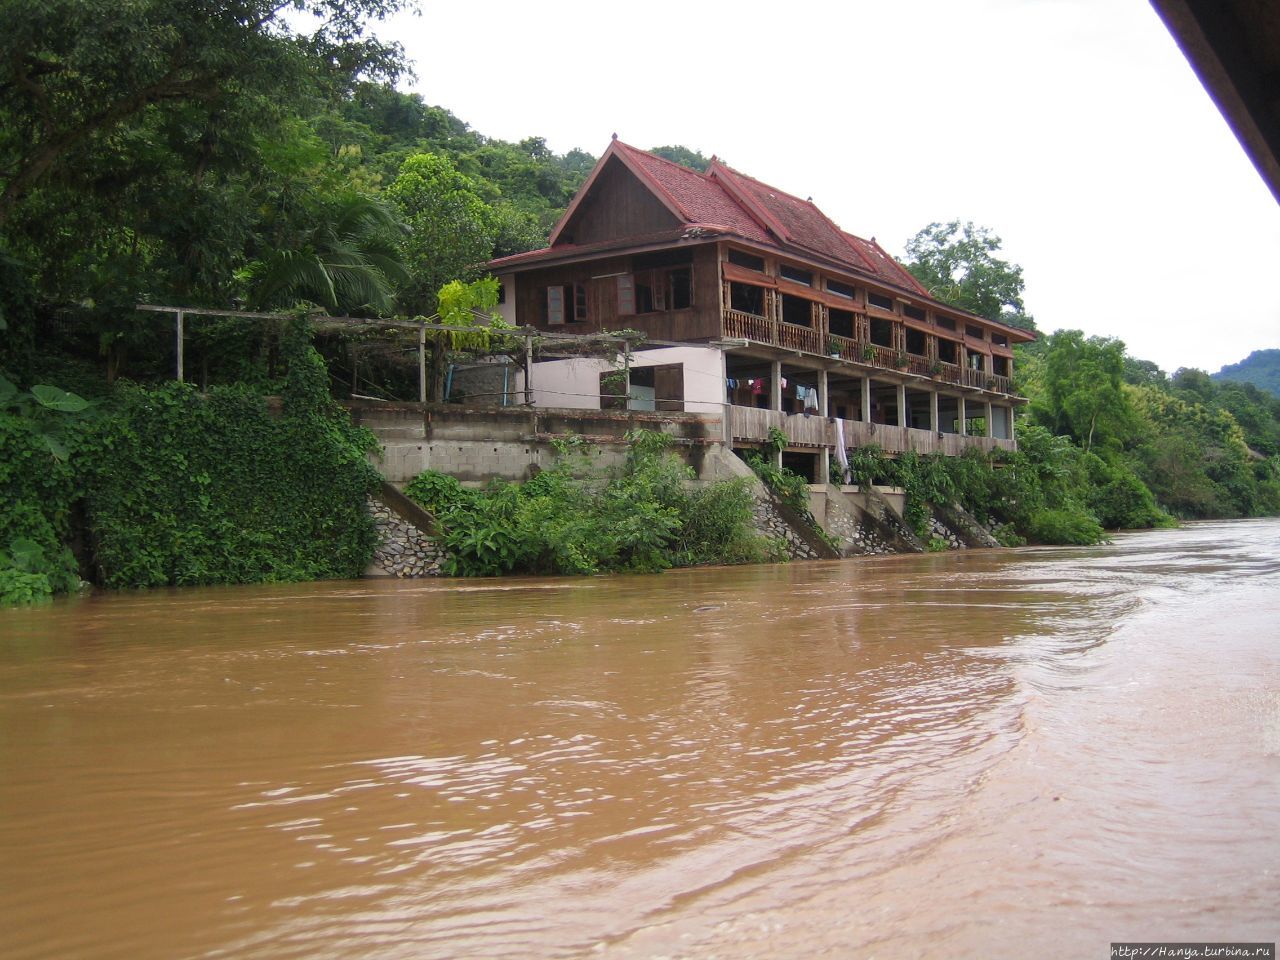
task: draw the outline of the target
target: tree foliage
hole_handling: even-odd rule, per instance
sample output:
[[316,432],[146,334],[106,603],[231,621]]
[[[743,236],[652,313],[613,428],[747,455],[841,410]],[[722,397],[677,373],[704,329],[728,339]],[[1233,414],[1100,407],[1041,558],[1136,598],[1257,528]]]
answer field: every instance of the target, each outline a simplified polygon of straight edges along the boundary
[[435,514],[443,530],[450,573],[468,576],[490,576],[516,572],[535,573],[590,574],[607,571],[656,572],[670,567],[706,563],[739,563],[763,560],[768,556],[768,545],[751,531],[751,496],[742,480],[723,481],[690,492],[691,470],[669,451],[670,436],[642,431],[629,436],[629,454],[623,468],[610,474],[588,468],[580,455],[579,441],[564,442],[557,463],[522,485],[495,481],[482,491],[467,490],[452,478],[429,470],[412,481],[405,492]]
[[705,171],[710,165],[710,159],[706,157],[699,151],[691,149],[681,145],[668,145],[653,148],[648,152],[701,173]]
[[1036,330],[1034,320],[1027,312],[1022,299],[1023,291],[1022,268],[995,256],[1001,246],[1001,239],[985,227],[955,220],[947,223],[930,223],[906,243],[907,268],[936,299],[986,318],[1029,330]]
[[1033,412],[1039,422],[1054,432],[1070,436],[1087,452],[1096,445],[1120,446],[1130,437],[1136,425],[1129,399],[1122,387],[1125,368],[1125,348],[1121,341],[1111,338],[1087,337],[1079,330],[1061,330],[1047,338],[1042,353],[1040,392],[1035,399]]
[[[216,150],[224,120],[236,114],[237,103],[263,98],[280,101],[314,88],[317,81],[339,87],[361,76],[395,77],[403,65],[399,48],[366,36],[366,21],[383,17],[403,7],[402,0],[235,0],[39,0],[5,0],[1,19],[6,26],[0,45],[0,172],[0,227],[25,197],[48,178],[89,176],[81,162],[97,149],[130,136],[148,113],[189,120],[205,154]],[[308,36],[295,33],[285,15],[296,9],[312,14],[320,23]]]

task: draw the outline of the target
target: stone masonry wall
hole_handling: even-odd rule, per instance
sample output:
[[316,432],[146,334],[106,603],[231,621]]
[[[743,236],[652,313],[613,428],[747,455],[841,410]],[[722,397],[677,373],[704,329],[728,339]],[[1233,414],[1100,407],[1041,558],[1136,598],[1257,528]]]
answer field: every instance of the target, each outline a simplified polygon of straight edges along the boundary
[[369,508],[379,535],[379,542],[370,566],[366,571],[366,576],[387,576],[403,578],[412,578],[441,575],[441,568],[448,555],[444,548],[434,539],[416,526],[401,518],[382,502],[371,498]]

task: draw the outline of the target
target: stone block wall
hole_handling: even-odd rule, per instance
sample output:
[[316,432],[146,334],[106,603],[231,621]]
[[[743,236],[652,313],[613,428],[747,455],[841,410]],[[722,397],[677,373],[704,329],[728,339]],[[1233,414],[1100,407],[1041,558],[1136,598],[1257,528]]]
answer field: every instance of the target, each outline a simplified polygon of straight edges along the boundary
[[412,578],[441,575],[443,563],[449,558],[447,552],[433,537],[397,514],[380,500],[370,498],[369,508],[378,532],[379,540],[373,559],[365,574],[368,577],[383,577]]

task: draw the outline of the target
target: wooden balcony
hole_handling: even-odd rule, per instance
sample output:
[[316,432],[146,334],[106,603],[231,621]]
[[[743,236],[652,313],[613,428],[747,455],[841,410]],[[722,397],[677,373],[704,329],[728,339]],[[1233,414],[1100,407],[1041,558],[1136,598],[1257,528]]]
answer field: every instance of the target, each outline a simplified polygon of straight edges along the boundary
[[1011,378],[895,350],[890,347],[864,340],[833,334],[823,335],[821,330],[726,308],[724,312],[724,337],[742,339],[787,350],[831,357],[862,366],[932,380],[965,388],[1013,395]]
[[[915,452],[919,454],[938,453],[954,457],[974,447],[988,452],[996,449],[1015,450],[1017,444],[1012,440],[963,435],[856,421],[843,421],[844,446],[851,448],[875,444],[888,453]],[[786,435],[790,446],[805,448],[834,448],[837,442],[835,422],[817,415],[789,415],[781,412],[742,406],[728,406],[728,413],[732,438],[735,443],[755,443],[767,440],[770,428],[776,427]]]

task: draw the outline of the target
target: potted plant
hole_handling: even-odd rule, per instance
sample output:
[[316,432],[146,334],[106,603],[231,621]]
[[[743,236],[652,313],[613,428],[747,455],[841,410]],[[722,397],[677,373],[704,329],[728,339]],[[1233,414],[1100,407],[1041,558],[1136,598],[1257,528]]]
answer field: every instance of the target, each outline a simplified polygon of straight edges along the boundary
[[841,355],[841,346],[839,342],[832,337],[828,337],[826,344],[826,351],[829,356],[835,358],[839,358]]
[[874,347],[868,343],[864,343],[861,348],[859,356],[862,361],[867,362],[874,360],[876,353]]
[[906,368],[908,364],[908,359],[906,353],[900,350],[895,353],[894,358],[894,365],[899,368]]
[[934,377],[939,377],[943,372],[943,366],[941,361],[935,359],[929,369],[930,375]]

